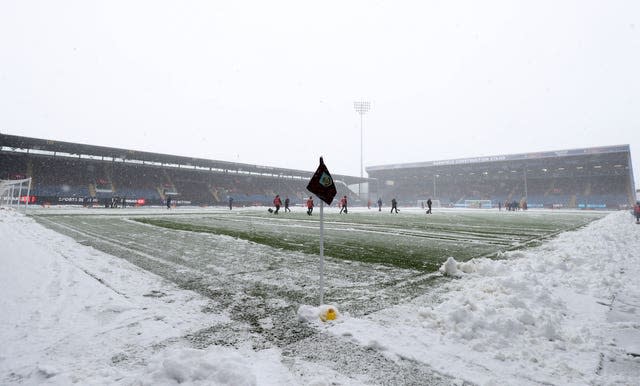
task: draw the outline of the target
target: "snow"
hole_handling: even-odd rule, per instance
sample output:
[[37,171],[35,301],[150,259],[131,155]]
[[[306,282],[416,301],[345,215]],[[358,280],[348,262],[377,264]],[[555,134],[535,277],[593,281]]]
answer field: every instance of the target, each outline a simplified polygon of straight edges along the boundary
[[[339,311],[335,305],[329,305],[326,304],[316,307],[308,305],[301,305],[298,309],[298,319],[302,322],[319,325],[330,320],[340,319],[341,315]],[[328,317],[328,313],[333,313],[334,317],[332,318]]]
[[235,351],[221,346],[199,351],[187,346],[178,338],[199,328],[229,322],[228,315],[201,311],[216,305],[192,292],[177,289],[174,285],[119,259],[79,244],[71,239],[44,228],[31,219],[7,210],[0,210],[0,244],[3,248],[0,263],[0,310],[0,383],[53,384],[87,383],[104,384],[134,384],[151,385],[180,383],[230,385],[287,384],[293,380],[280,363],[279,354],[273,351],[253,352],[250,348]]
[[[477,259],[465,264],[464,270],[451,258],[442,265],[441,272],[460,279],[453,279],[442,289],[441,300],[435,304],[425,297],[372,314],[363,319],[344,319],[331,328],[334,334],[348,336],[361,344],[370,345],[373,341],[384,350],[385,354],[395,358],[407,358],[427,363],[445,374],[482,384],[637,384],[640,377],[640,358],[628,354],[637,354],[640,335],[640,286],[637,278],[640,271],[640,228],[633,223],[626,212],[614,213],[579,231],[566,233],[537,249],[508,253],[500,260]],[[615,370],[609,371],[609,362],[616,363]]]
[[[318,306],[299,305],[297,321],[349,342],[375,350],[393,361],[413,360],[451,378],[453,383],[529,385],[542,383],[558,385],[608,384],[635,385],[640,377],[640,228],[626,212],[614,212],[580,230],[564,233],[536,248],[505,253],[500,259],[476,259],[460,264],[453,255],[440,269],[447,280],[432,293],[361,317],[353,317],[338,304]],[[214,301],[193,293],[120,259],[88,247],[39,225],[33,219],[9,210],[0,210],[0,384],[171,384],[214,385],[363,384],[348,374],[335,374],[320,364],[307,363],[301,376],[299,366],[289,366],[278,348],[256,349],[248,345],[196,347],[183,337],[200,329],[233,322],[224,311],[218,311]],[[336,311],[336,320],[320,321],[330,307]]]
[[462,272],[461,271],[458,267],[459,263],[455,261],[455,259],[454,258],[450,256],[440,268],[439,270],[443,275],[457,277],[461,276]]

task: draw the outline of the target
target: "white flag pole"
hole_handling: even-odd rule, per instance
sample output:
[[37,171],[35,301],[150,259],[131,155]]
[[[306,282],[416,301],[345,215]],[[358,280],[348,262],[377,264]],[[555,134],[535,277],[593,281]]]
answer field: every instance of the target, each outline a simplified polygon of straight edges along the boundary
[[324,202],[320,199],[320,280],[319,278],[320,284],[320,305],[323,305],[323,295],[324,287],[323,289],[324,263],[324,249],[323,240],[324,236],[323,227],[323,212]]

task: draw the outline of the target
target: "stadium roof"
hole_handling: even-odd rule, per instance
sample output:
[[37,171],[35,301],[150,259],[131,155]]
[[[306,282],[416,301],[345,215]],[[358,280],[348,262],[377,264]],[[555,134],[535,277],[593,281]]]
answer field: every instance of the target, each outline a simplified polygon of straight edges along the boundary
[[[0,133],[0,151],[25,154],[56,156],[75,156],[82,159],[94,159],[138,164],[161,165],[174,166],[210,169],[269,176],[293,176],[311,178],[313,172],[300,170],[257,165],[190,157],[171,155],[126,149],[90,145],[52,140],[9,135]],[[334,179],[350,184],[369,181],[370,179],[344,175],[333,175]]]
[[366,168],[366,172],[372,172],[385,170],[404,169],[419,168],[439,166],[462,165],[481,163],[509,161],[516,161],[563,157],[604,154],[617,153],[630,153],[630,149],[629,145],[617,145],[615,146],[608,146],[588,148],[575,149],[540,152],[480,157],[435,161],[372,166]]

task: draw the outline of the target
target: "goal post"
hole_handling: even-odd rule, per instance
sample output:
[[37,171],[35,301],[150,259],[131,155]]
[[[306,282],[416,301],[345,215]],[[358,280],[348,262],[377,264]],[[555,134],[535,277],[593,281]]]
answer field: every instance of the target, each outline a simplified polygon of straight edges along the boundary
[[30,193],[31,189],[31,178],[25,178],[27,179],[15,180],[0,180],[0,207],[4,207],[20,209],[21,204],[24,204],[24,208],[25,214],[31,199]]

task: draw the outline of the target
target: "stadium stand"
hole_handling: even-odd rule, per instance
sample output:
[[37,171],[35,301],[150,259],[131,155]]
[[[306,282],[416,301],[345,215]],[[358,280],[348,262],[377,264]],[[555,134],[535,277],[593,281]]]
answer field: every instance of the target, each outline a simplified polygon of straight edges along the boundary
[[[162,205],[170,194],[173,204],[206,206],[215,205],[227,206],[231,196],[236,206],[260,205],[270,206],[274,196],[289,197],[292,205],[302,205],[310,194],[305,187],[314,172],[177,156],[9,135],[0,134],[0,179],[20,179],[32,176],[32,196],[36,204],[51,205],[67,204],[109,206],[120,205],[124,199],[127,205]],[[358,195],[347,186],[372,180],[343,175],[333,175],[340,196],[347,195],[352,203],[360,201]]]
[[521,154],[404,164],[400,164],[366,167],[369,177],[378,180],[378,193],[388,201],[395,196],[401,205],[412,205],[427,198],[438,199],[443,206],[464,206],[467,200],[491,200],[493,206],[506,202],[526,202],[528,207],[552,208],[615,209],[626,208],[633,204],[635,197],[635,190],[629,145],[590,148]]

